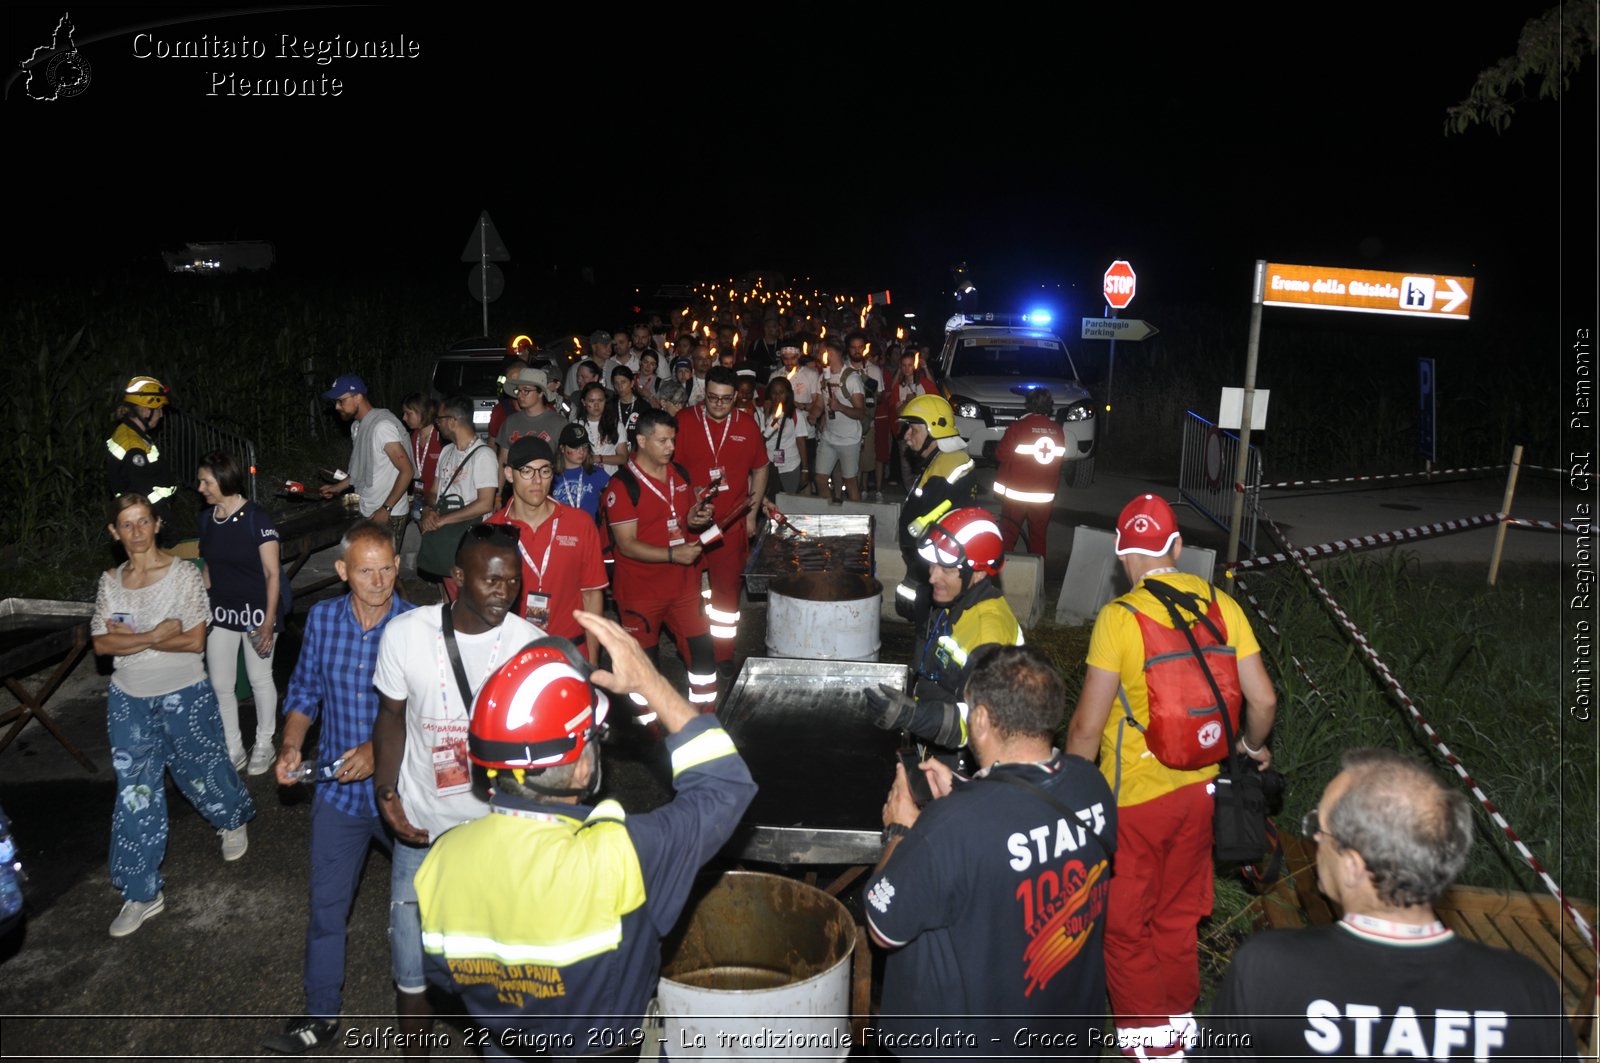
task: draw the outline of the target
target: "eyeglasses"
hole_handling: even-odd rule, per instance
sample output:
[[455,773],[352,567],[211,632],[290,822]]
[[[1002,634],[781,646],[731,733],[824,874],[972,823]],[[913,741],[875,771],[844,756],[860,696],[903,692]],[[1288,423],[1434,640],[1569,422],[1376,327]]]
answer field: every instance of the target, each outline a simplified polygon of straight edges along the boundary
[[1304,814],[1301,823],[1302,837],[1314,839],[1320,836],[1329,838],[1337,845],[1343,848],[1350,848],[1346,843],[1330,832],[1321,827],[1318,810],[1314,808]]
[[708,391],[704,394],[706,403],[725,403],[732,402],[735,397],[735,393],[731,392],[722,394],[715,394]]
[[527,385],[519,385],[513,388],[514,393],[519,394],[525,394],[542,390],[538,385],[529,384]]
[[554,470],[552,466],[548,464],[530,465],[516,468],[515,472],[518,478],[525,480],[547,480],[553,478]]
[[519,540],[519,531],[515,526],[508,524],[495,524],[479,523],[468,528],[466,534],[470,539],[481,540],[504,539],[515,545]]

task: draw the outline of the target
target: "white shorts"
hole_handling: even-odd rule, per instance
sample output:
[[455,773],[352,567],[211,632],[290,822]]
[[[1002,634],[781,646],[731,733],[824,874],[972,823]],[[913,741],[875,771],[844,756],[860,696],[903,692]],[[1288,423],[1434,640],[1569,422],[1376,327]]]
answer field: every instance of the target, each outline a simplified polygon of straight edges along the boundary
[[830,475],[837,464],[840,476],[847,479],[855,478],[859,472],[861,445],[857,443],[840,446],[831,443],[824,439],[818,439],[813,472],[819,475]]

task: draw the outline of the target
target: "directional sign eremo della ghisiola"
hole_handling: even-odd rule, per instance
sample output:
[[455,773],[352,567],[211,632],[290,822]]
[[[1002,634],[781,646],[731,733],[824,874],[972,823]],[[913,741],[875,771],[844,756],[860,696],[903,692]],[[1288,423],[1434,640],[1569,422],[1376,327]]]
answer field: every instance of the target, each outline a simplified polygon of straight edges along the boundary
[[1288,265],[1268,262],[1265,267],[1261,300],[1265,305],[1464,320],[1468,320],[1475,278],[1428,274],[1417,274],[1321,266]]

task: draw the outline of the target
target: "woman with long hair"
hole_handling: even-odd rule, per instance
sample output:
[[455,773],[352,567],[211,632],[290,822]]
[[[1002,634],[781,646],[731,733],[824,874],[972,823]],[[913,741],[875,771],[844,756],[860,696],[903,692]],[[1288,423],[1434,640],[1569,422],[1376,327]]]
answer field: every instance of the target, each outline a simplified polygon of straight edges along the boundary
[[550,490],[551,497],[559,503],[586,511],[598,521],[601,495],[610,477],[599,465],[590,444],[588,433],[583,425],[573,424],[563,429],[560,437],[556,465],[556,475]]
[[766,397],[756,418],[761,427],[769,458],[777,477],[769,477],[769,490],[775,480],[785,493],[797,494],[805,478],[803,451],[798,442],[806,433],[806,415],[794,400],[792,388],[788,379],[780,373],[767,384]]
[[241,647],[253,698],[256,717],[255,739],[247,758],[250,775],[265,775],[275,759],[274,735],[278,698],[272,672],[277,636],[284,622],[279,535],[268,511],[244,497],[245,475],[234,458],[223,451],[207,453],[198,469],[198,491],[210,507],[199,517],[199,553],[205,563],[204,580],[209,595],[211,624],[205,647],[207,670],[217,701],[230,760],[237,771],[246,769],[247,760],[239,722],[239,703],[235,687]]
[[439,455],[446,441],[436,427],[438,404],[436,400],[420,392],[412,392],[402,400],[402,420],[410,434],[410,451],[415,472],[411,494],[413,501],[412,515],[414,520],[420,519],[425,500],[431,496]]
[[590,449],[601,468],[608,475],[627,461],[627,450],[621,445],[616,405],[603,386],[597,381],[585,386],[580,395],[580,415],[575,422],[585,429]]
[[165,908],[161,871],[169,829],[164,778],[168,768],[179,790],[220,834],[223,860],[242,858],[248,847],[246,824],[256,813],[251,797],[230,762],[217,702],[203,662],[210,605],[199,569],[156,545],[160,523],[144,494],[125,493],[113,501],[108,532],[125,550],[128,561],[101,574],[90,629],[96,654],[112,656],[114,671],[108,694],[108,727],[117,787],[111,834],[110,867],[112,882],[121,889],[125,903],[109,929],[112,937],[127,936]]

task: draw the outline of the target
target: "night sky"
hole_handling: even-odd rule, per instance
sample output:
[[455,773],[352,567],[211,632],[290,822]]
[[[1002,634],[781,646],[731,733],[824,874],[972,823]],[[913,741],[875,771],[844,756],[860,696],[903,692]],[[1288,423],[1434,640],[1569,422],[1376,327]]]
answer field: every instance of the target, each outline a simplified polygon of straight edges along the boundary
[[[1244,301],[1253,259],[1476,275],[1474,314],[1519,313],[1554,322],[1558,289],[1594,310],[1595,62],[1590,59],[1563,105],[1530,98],[1507,131],[1444,136],[1445,108],[1465,95],[1477,71],[1513,50],[1523,22],[1546,5],[1522,2],[1482,9],[1328,5],[1287,15],[1280,5],[1212,7],[1174,15],[1165,5],[1118,5],[1111,14],[1038,17],[973,8],[965,19],[768,7],[641,18],[610,9],[579,10],[577,26],[407,8],[252,9],[70,8],[93,79],[82,95],[45,104],[28,98],[16,73],[7,84],[8,138],[33,149],[14,156],[8,270],[66,281],[114,262],[144,263],[187,240],[261,238],[275,242],[281,269],[460,282],[459,252],[481,208],[490,210],[524,278],[591,267],[609,285],[698,280],[750,268],[790,271],[851,292],[888,287],[926,297],[945,284],[948,265],[966,259],[999,302],[1050,292],[1066,315],[1100,313],[1099,276],[1113,257],[1133,260],[1143,301]],[[418,42],[417,60],[279,60],[280,36],[334,36]],[[217,71],[244,79],[342,77],[343,96],[283,99],[207,96]],[[248,38],[268,48],[266,59],[134,58],[138,30],[146,43]],[[61,7],[9,8],[9,61],[48,41]]]

